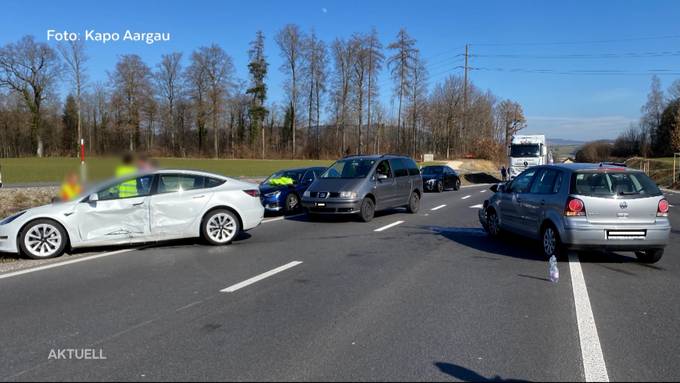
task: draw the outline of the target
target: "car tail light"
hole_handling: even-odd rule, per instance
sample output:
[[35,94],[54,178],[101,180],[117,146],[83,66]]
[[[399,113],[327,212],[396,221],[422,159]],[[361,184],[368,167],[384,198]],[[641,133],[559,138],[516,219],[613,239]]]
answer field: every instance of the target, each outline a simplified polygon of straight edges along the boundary
[[586,214],[585,206],[583,201],[577,198],[569,198],[565,211],[565,216],[585,216]]
[[257,189],[250,189],[246,190],[243,190],[244,192],[252,197],[259,198],[260,196],[260,191]]
[[667,217],[668,215],[670,205],[666,199],[661,199],[663,200],[660,200],[658,205],[657,216],[660,217]]

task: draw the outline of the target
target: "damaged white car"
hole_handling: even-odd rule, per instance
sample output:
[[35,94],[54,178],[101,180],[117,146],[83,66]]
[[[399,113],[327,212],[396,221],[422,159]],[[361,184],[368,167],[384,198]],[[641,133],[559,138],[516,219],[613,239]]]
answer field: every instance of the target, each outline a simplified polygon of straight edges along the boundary
[[229,244],[240,232],[254,228],[260,224],[264,215],[257,185],[209,173],[180,170],[160,170],[155,172],[132,175],[114,180],[99,186],[70,202],[60,202],[23,211],[0,221],[0,252],[19,253],[34,259],[58,257],[70,248],[132,244],[184,238],[201,237],[213,245]]

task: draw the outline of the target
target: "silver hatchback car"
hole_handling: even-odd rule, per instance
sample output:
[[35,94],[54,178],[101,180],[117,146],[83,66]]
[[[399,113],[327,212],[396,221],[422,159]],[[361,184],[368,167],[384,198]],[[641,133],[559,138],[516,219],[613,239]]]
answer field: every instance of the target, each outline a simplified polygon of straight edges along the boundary
[[497,236],[505,231],[540,240],[546,257],[564,255],[567,249],[581,250],[594,249],[621,251],[633,251],[641,262],[654,263],[660,260],[669,239],[671,228],[668,217],[669,204],[656,184],[645,173],[623,167],[599,164],[563,164],[533,167],[523,172],[511,182],[492,186],[494,195],[485,202],[479,213],[480,223],[491,236]]

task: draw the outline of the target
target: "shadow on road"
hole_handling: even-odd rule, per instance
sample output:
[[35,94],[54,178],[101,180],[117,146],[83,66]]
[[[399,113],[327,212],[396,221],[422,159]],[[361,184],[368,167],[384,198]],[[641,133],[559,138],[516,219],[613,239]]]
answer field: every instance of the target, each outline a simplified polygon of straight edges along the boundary
[[458,365],[450,363],[436,362],[434,364],[441,372],[459,380],[467,382],[528,382],[527,380],[505,379],[499,376],[490,377],[488,378],[481,375],[474,371]]
[[[284,217],[287,220],[301,222],[332,223],[361,222],[361,220],[358,214],[323,214],[311,215],[304,213]],[[396,208],[375,212],[375,218],[383,217],[406,212],[404,208]]]

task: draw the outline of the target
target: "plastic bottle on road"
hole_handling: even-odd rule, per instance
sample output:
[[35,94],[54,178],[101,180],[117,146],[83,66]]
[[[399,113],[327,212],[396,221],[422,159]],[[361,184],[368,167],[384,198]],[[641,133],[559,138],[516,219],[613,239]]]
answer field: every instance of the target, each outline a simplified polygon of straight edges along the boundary
[[559,281],[559,270],[557,266],[557,260],[555,256],[554,255],[550,257],[549,264],[549,278],[551,282],[556,283]]

